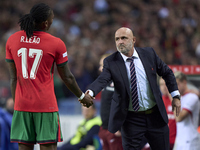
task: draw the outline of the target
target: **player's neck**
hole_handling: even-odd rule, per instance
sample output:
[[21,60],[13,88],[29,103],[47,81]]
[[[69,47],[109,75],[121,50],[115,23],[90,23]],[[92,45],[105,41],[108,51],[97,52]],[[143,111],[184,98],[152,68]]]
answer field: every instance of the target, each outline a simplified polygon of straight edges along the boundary
[[184,95],[190,92],[188,88],[187,87],[183,93],[183,95]]
[[44,31],[41,29],[34,29],[34,31]]

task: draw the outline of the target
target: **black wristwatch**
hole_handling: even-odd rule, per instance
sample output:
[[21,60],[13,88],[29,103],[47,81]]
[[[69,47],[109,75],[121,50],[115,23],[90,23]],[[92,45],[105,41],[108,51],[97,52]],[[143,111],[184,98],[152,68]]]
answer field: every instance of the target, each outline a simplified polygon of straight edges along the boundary
[[172,98],[178,98],[180,101],[180,95],[177,95]]

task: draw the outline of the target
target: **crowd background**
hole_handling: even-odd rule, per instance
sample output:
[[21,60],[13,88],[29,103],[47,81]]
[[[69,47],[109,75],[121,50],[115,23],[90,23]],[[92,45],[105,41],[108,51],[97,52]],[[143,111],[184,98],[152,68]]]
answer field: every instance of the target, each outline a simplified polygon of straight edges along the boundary
[[[9,84],[9,76],[5,61],[5,44],[9,36],[20,29],[18,23],[19,17],[30,12],[27,11],[36,3],[41,2],[46,3],[53,8],[55,17],[49,33],[62,39],[65,43],[67,48],[70,68],[76,79],[81,89],[85,91],[87,87],[98,75],[99,59],[102,54],[109,53],[116,51],[114,40],[114,33],[119,27],[124,26],[131,28],[136,36],[136,46],[141,47],[149,46],[154,48],[157,53],[162,60],[169,65],[198,65],[200,62],[200,16],[200,0],[50,0],[0,0],[0,84],[0,104],[2,107],[5,103],[6,97],[10,97]],[[55,90],[58,100],[74,98],[74,96],[65,86],[61,81],[55,69],[55,74],[54,78],[55,84]]]
[[[18,20],[23,15],[28,13],[31,8],[35,3],[44,2],[53,8],[55,17],[52,26],[48,32],[53,35],[62,39],[65,43],[67,48],[69,61],[68,62],[70,69],[74,75],[82,91],[86,91],[87,87],[98,75],[99,60],[103,54],[116,51],[114,36],[116,30],[123,26],[131,28],[136,36],[136,46],[141,47],[153,47],[161,59],[168,65],[200,65],[200,57],[200,0],[0,0],[0,107],[5,108],[6,101],[11,95],[9,81],[9,75],[5,58],[5,45],[9,36],[19,30]],[[82,118],[78,115],[71,117],[67,115],[81,114],[81,106],[74,95],[66,88],[55,69],[54,79],[56,96],[58,100],[59,109],[61,116],[63,130],[63,134],[65,141],[73,135],[76,128],[75,124]],[[97,114],[99,114],[99,105],[98,100],[101,98],[97,96],[95,101],[97,108]]]

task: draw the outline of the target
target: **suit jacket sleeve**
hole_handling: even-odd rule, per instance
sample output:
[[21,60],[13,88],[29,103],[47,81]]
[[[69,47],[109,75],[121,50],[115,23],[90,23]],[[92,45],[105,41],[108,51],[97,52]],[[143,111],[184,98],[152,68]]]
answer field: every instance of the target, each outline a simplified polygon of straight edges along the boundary
[[155,52],[156,51],[152,51],[155,53],[157,64],[156,62],[157,66],[157,73],[159,76],[163,76],[162,77],[165,81],[166,82],[166,86],[167,86],[170,93],[176,90],[178,90],[178,89],[175,77],[173,71],[169,68],[167,64],[166,64],[159,58]]
[[103,70],[102,72],[94,82],[90,85],[89,85],[88,89],[92,90],[94,92],[94,96],[96,96],[103,88],[107,86],[107,85],[111,80],[111,75],[109,67],[109,63],[108,63],[107,59],[104,59],[104,65]]

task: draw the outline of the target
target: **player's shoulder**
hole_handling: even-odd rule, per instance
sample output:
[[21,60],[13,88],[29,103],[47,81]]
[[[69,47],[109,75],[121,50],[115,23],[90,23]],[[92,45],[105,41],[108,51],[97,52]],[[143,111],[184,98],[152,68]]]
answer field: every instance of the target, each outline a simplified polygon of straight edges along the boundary
[[184,96],[189,97],[198,98],[198,95],[194,93],[190,92],[191,93],[188,93]]
[[192,102],[193,101],[194,102],[198,102],[199,100],[199,98],[197,94],[193,93],[191,93],[191,92],[186,94],[182,97],[184,98],[182,99],[189,100]]
[[149,53],[155,53],[155,50],[151,47],[135,47],[136,51],[139,53],[146,53],[144,54]]
[[42,32],[40,33],[44,35],[42,36],[45,36],[49,38],[50,39],[57,40],[61,40],[61,39],[57,37],[46,32]]
[[18,31],[14,33],[11,35],[10,36],[8,39],[14,38],[22,35],[25,35],[25,32],[21,30],[19,31]]
[[113,53],[104,59],[108,60],[106,61],[110,61],[114,59],[119,55],[121,54],[117,51]]
[[7,40],[6,44],[9,44],[7,45],[12,44],[13,44],[13,42],[17,41],[15,40],[21,37],[19,36],[25,35],[25,32],[21,30],[19,31],[18,31],[10,35]]
[[48,33],[49,37],[54,41],[54,44],[56,42],[60,44],[64,44],[64,41],[62,40],[58,37],[52,35]]

